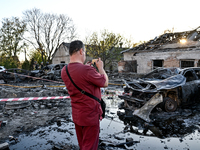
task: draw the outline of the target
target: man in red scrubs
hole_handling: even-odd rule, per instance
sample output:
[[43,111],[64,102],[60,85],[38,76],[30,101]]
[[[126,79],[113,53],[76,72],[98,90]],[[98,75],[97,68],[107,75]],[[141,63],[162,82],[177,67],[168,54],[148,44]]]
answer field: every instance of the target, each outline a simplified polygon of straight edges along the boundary
[[[81,150],[97,150],[99,141],[99,133],[100,127],[99,120],[101,120],[102,110],[100,104],[95,100],[81,93],[73,84],[70,80],[66,72],[66,67],[64,67],[61,72],[61,76],[68,90],[71,100],[72,111],[72,115],[73,121],[75,125],[76,133],[80,149]],[[101,99],[101,92],[100,87],[108,87],[108,77],[103,67],[103,63],[100,58],[97,60],[95,62],[99,72],[97,72],[95,68],[90,63],[84,64],[86,57],[86,51],[84,45],[81,41],[77,40],[70,43],[69,51],[70,57],[70,62],[68,65],[68,71],[73,81],[78,87],[87,92]]]

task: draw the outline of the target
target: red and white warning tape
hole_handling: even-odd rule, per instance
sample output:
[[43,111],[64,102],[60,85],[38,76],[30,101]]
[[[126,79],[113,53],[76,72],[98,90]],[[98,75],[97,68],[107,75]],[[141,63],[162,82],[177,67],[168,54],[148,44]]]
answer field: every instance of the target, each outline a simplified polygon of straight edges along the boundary
[[71,97],[69,96],[55,96],[51,97],[32,97],[18,98],[6,98],[0,99],[0,103],[2,101],[22,101],[37,100],[42,100],[57,99],[68,99]]
[[[54,96],[52,97],[32,97],[18,98],[6,98],[0,99],[0,103],[2,101],[22,101],[37,100],[43,100],[58,99],[70,99],[70,96]],[[117,96],[122,94],[122,91],[113,91],[108,94],[106,95],[103,94],[102,96],[110,96],[110,93],[112,95],[116,95]]]
[[4,72],[12,74],[19,76],[22,76],[30,78],[42,80],[47,81],[53,82],[57,83],[64,84],[64,82],[61,82],[52,80],[44,79],[40,77],[35,77],[27,75],[20,74],[7,71],[2,71]]

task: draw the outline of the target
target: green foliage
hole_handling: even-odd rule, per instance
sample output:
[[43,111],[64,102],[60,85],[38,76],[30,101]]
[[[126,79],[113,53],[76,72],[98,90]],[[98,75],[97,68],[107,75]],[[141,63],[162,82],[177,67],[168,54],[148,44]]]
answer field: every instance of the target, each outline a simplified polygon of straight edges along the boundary
[[38,65],[40,65],[42,61],[44,64],[45,64],[47,60],[47,56],[46,55],[42,55],[41,50],[40,49],[36,49],[36,50],[31,51],[29,55],[30,60],[29,69],[29,70],[33,70],[33,65],[35,61],[36,61]]
[[26,29],[26,24],[22,21],[18,20],[20,19],[16,17],[12,17],[11,19],[7,18],[4,18],[2,22],[2,26],[0,30],[0,50],[1,54],[3,54],[9,57],[13,56],[17,56],[23,49],[26,45],[23,41],[23,34],[25,33]]
[[25,60],[22,64],[22,69],[29,70],[30,70],[30,65],[28,60]]
[[[30,59],[38,62],[39,63],[43,61],[42,58],[42,53],[41,55],[40,51],[36,50],[34,50],[30,52],[29,57]],[[45,60],[46,60],[46,59],[45,58]]]
[[87,54],[91,57],[95,58],[99,58],[99,56],[104,63],[104,68],[108,68],[112,69],[113,62],[114,63],[116,64],[122,57],[123,56],[119,53],[124,49],[122,49],[123,41],[125,40],[120,34],[116,34],[111,32],[108,32],[107,30],[103,30],[105,31],[102,31],[100,37],[97,32],[95,32],[90,36],[86,42],[86,48]]
[[19,61],[18,61],[12,57],[0,57],[0,66],[4,66],[6,69],[13,68],[18,68],[20,65]]

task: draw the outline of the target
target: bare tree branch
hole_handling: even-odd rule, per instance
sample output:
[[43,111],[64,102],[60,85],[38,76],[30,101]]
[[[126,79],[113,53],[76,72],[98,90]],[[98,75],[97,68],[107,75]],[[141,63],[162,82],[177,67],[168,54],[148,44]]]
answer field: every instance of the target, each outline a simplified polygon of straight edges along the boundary
[[34,47],[39,47],[37,48],[41,50],[44,49],[46,57],[47,57],[48,61],[51,61],[52,57],[53,54],[58,47],[62,42],[69,42],[75,38],[76,37],[74,24],[73,23],[72,19],[70,18],[66,15],[59,15],[46,13],[42,13],[39,9],[33,8],[35,9],[25,11],[24,13],[24,17],[27,24],[29,33],[32,37],[34,40]]

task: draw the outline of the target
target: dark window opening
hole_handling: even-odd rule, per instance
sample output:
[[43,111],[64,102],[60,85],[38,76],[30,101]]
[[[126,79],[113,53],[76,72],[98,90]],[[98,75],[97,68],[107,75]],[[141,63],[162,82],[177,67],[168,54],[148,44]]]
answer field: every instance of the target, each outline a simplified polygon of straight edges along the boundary
[[137,72],[137,61],[136,60],[134,61],[126,61],[124,68],[124,71],[127,72]]
[[65,61],[61,61],[61,63],[65,63]]
[[159,67],[163,67],[163,60],[153,60],[153,69],[155,69]]
[[181,61],[181,67],[180,65],[181,68],[194,67],[194,61],[190,60],[192,61],[188,60],[183,60],[185,61]]
[[200,67],[200,59],[197,64],[197,67]]

